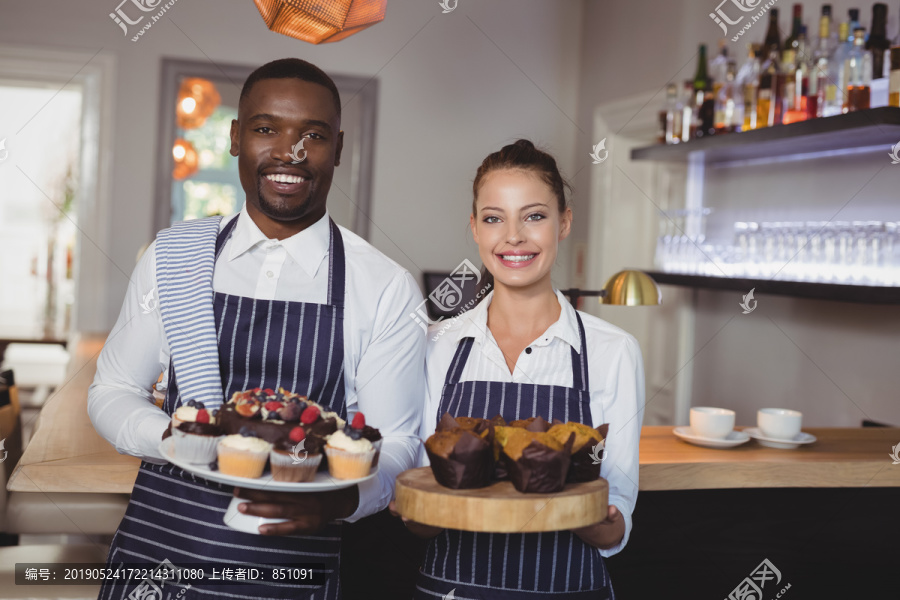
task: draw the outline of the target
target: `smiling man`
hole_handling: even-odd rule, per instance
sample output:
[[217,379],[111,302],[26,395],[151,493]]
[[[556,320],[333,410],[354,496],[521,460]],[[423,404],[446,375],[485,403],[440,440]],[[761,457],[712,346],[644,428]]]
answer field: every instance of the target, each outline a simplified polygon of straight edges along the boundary
[[[410,316],[423,298],[409,273],[329,217],[326,206],[334,169],[340,162],[343,139],[340,98],[333,81],[317,67],[299,59],[282,59],[262,66],[247,78],[231,133],[231,154],[237,157],[246,203],[237,217],[198,219],[161,231],[134,271],[119,318],[102,352],[89,397],[89,412],[96,429],[121,452],[143,458],[128,509],[110,548],[108,563],[205,563],[207,570],[265,565],[316,565],[321,578],[317,586],[294,581],[219,584],[194,583],[180,598],[340,598],[339,559],[342,520],[353,521],[383,510],[391,499],[396,474],[415,465],[419,441],[416,435],[424,391],[424,335]],[[233,488],[194,476],[168,463],[158,449],[175,409],[193,399],[213,410],[238,390],[282,387],[307,396],[348,420],[358,411],[383,434],[378,476],[357,486],[321,493],[282,493]],[[222,521],[233,495],[249,500],[240,507],[245,514],[287,520],[259,527],[259,534],[236,531]],[[150,387],[165,372],[166,396],[162,410],[151,404]],[[100,598],[123,598],[135,592],[133,583],[103,586]],[[159,290],[159,310],[147,311],[140,305],[149,290]]]

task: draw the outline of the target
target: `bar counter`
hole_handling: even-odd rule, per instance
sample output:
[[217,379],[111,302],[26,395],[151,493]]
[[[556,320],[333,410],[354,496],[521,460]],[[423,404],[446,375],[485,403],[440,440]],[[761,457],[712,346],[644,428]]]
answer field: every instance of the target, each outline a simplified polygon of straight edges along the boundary
[[[893,466],[889,456],[892,446],[900,443],[900,428],[803,428],[818,438],[815,443],[792,450],[769,449],[752,441],[732,449],[708,449],[688,444],[675,437],[670,426],[648,426],[643,428],[640,446],[640,491],[799,487],[851,488],[858,487],[900,487],[900,465]],[[87,415],[87,391],[96,370],[96,361],[105,338],[101,336],[82,337],[74,346],[74,353],[69,365],[65,384],[50,397],[42,410],[33,436],[10,480],[8,490],[18,492],[38,492],[131,493],[140,461],[136,458],[118,454],[110,444],[96,433]]]

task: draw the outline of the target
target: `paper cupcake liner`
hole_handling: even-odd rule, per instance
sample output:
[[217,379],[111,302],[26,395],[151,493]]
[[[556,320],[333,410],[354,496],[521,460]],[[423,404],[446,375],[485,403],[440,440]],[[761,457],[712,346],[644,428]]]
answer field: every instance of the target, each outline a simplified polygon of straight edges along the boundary
[[293,455],[289,453],[272,450],[270,453],[270,462],[273,479],[277,481],[296,482],[308,482],[313,480],[315,476],[319,465],[322,460],[322,454],[307,455],[305,459],[296,464]]
[[201,463],[208,464],[217,458],[216,447],[222,436],[210,436],[187,433],[174,427],[171,434],[174,439],[174,454],[177,458],[185,460],[192,463]]
[[218,455],[218,464],[219,470],[222,474],[250,478],[259,478],[262,474],[269,456],[269,451],[255,451],[230,448],[225,445],[220,443],[217,447]]
[[353,479],[362,478],[368,476],[376,453],[374,448],[366,452],[360,453],[356,453],[338,449],[325,445],[325,451],[328,458],[329,471],[332,477],[339,479]]

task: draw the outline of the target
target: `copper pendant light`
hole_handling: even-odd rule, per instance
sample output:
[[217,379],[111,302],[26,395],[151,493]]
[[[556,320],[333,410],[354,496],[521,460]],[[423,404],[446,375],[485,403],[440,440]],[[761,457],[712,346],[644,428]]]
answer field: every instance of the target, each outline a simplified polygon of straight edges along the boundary
[[339,41],[383,20],[385,15],[387,0],[253,0],[270,30],[314,44]]
[[194,129],[202,126],[207,118],[214,112],[221,102],[221,97],[213,82],[202,78],[185,78],[179,88],[176,107],[176,124],[183,129]]
[[176,180],[183,180],[192,175],[198,171],[198,155],[192,144],[188,141],[181,138],[176,139],[172,149],[174,159],[173,178]]

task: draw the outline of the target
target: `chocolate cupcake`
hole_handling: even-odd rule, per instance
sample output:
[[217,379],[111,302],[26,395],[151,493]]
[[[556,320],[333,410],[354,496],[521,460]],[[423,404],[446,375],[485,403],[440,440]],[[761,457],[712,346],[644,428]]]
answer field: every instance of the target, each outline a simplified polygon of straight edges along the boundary
[[609,424],[603,424],[596,428],[592,428],[588,425],[574,422],[569,422],[564,424],[555,424],[548,430],[548,434],[556,438],[561,443],[571,435],[575,435],[571,451],[570,464],[566,481],[572,483],[596,480],[600,477],[603,444],[608,432]]
[[557,438],[546,432],[536,432],[514,427],[503,428],[497,434],[500,446],[499,459],[504,462],[509,478],[517,490],[524,493],[554,493],[562,490],[565,484],[570,462],[571,447],[575,436],[571,432],[565,443],[561,443]]
[[425,446],[436,481],[443,486],[453,489],[467,489],[484,487],[490,484],[493,470],[492,446],[493,442],[493,427],[488,427],[478,434],[472,431],[457,427],[451,430],[438,431],[426,440]]

